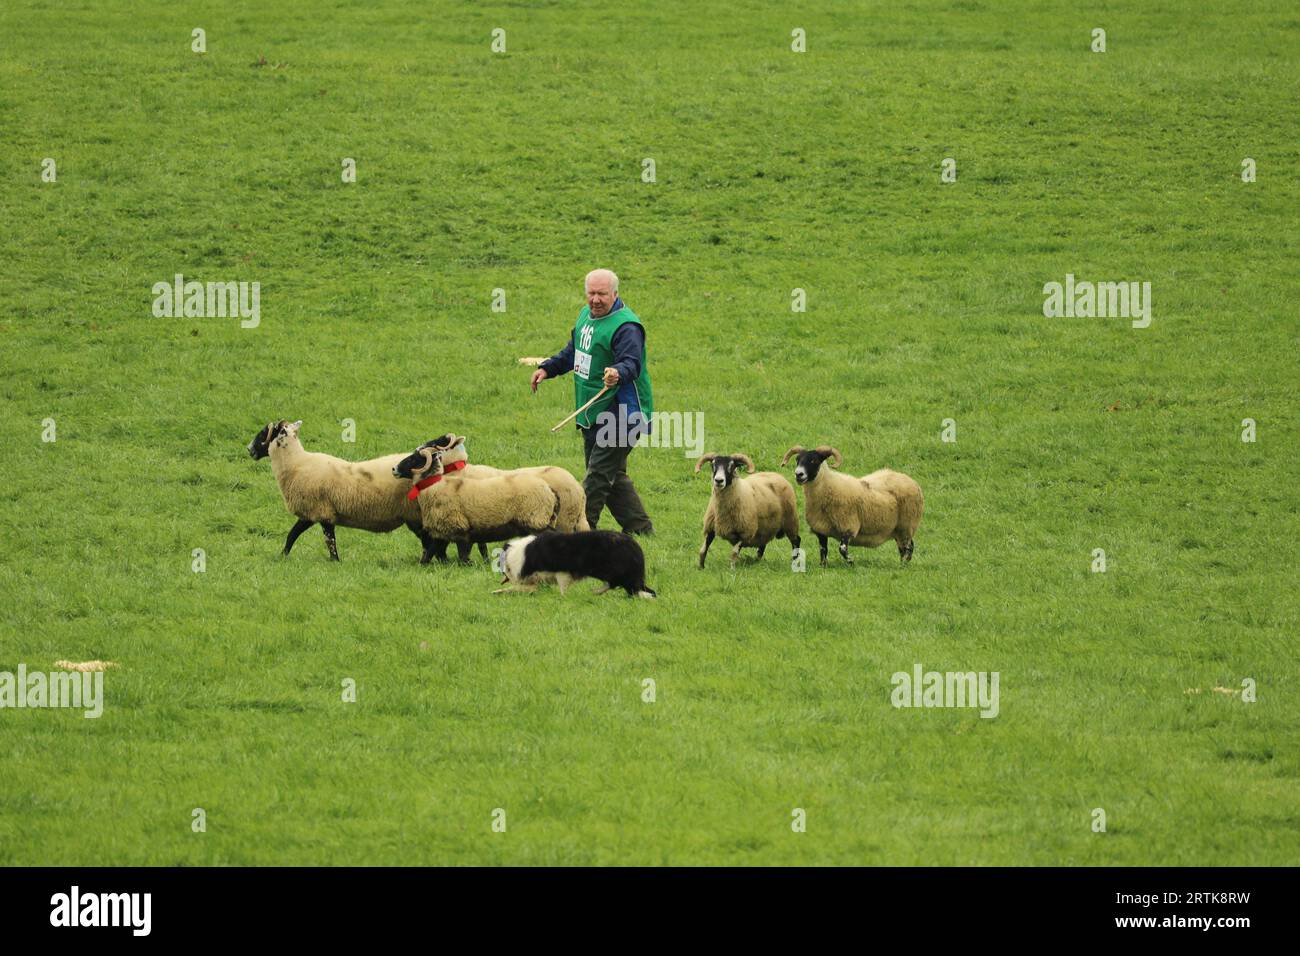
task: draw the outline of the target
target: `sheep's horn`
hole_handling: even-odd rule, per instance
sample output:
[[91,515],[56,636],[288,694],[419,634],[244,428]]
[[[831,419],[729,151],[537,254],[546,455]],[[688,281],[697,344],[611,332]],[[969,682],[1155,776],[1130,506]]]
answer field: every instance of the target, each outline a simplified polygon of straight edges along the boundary
[[814,450],[824,458],[828,456],[833,456],[835,460],[834,466],[839,467],[842,463],[842,457],[839,451],[833,447],[824,445],[818,447]]
[[416,469],[412,470],[412,480],[416,480],[416,473],[423,477],[433,470],[433,461],[436,453],[429,446],[423,446],[415,451],[423,455],[424,459],[423,463]]
[[747,455],[737,453],[733,453],[731,457],[743,464],[748,471],[752,474],[755,469],[753,462]]
[[788,459],[793,455],[801,454],[805,449],[801,446],[795,445],[787,451],[781,461],[781,466],[784,466]]
[[695,467],[695,473],[698,473],[704,462],[711,461],[716,457],[716,453],[709,452],[703,455],[697,460]]

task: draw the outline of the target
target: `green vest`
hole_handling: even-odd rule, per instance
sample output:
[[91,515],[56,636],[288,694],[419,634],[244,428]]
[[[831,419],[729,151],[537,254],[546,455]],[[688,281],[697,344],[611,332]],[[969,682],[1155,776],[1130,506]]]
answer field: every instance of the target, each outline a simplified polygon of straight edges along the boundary
[[[584,306],[576,321],[573,334],[574,360],[575,407],[580,408],[597,394],[603,386],[604,369],[616,363],[611,341],[615,333],[625,323],[631,322],[640,326],[644,335],[644,326],[632,310],[624,304],[622,308],[599,319],[591,319],[589,306]],[[641,413],[648,420],[653,413],[652,393],[644,343],[642,347],[640,373],[633,384]],[[620,380],[619,385],[610,390],[588,409],[577,416],[576,422],[580,427],[589,428],[596,424],[598,416],[616,403],[618,394],[628,383]]]

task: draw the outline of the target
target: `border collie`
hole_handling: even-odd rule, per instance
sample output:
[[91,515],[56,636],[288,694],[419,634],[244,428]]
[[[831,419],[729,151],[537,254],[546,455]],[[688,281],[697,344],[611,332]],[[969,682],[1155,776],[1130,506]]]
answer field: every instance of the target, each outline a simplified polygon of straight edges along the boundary
[[624,588],[630,597],[655,598],[657,594],[645,585],[644,555],[640,546],[630,535],[609,531],[586,531],[569,533],[546,532],[514,539],[508,543],[502,556],[502,565],[505,575],[502,583],[511,582],[516,590],[534,590],[543,575],[554,575],[562,595],[573,582],[590,577],[605,581],[605,586],[594,593],[601,594],[615,588]]

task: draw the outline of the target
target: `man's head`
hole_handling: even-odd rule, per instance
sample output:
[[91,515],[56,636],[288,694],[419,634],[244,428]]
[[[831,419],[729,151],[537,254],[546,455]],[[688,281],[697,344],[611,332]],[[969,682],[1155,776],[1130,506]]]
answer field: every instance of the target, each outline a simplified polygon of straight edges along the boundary
[[601,318],[609,313],[618,295],[618,276],[608,269],[596,269],[587,274],[585,281],[586,299],[593,318]]

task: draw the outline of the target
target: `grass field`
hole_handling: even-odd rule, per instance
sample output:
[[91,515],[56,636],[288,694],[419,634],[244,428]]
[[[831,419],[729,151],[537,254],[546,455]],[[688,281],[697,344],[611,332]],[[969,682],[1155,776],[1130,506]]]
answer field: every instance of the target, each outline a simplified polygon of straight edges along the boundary
[[[1287,3],[1105,4],[1085,12],[1069,1],[651,5],[605,14],[599,5],[231,2],[200,13],[161,3],[11,2],[0,11],[1,347],[0,671],[49,670],[55,660],[111,659],[101,719],[70,710],[0,709],[0,864],[1293,864],[1300,855],[1300,664],[1297,659],[1298,140],[1300,17]],[[578,434],[548,429],[573,407],[568,378],[530,393],[517,357],[558,351],[582,302],[582,275],[597,265],[618,271],[624,299],[646,322],[657,408],[704,415],[706,451],[744,452],[771,470],[789,445],[836,444],[855,475],[890,466],[914,476],[927,495],[913,563],[901,568],[892,545],[793,574],[785,541],[729,572],[724,544],[695,570],[708,484],[683,449],[637,449],[629,465],[659,532],[644,543],[656,603],[574,592],[497,597],[488,567],[420,567],[415,537],[340,530],[336,565],[315,528],[282,560],[287,515],[267,461],[251,462],[244,446],[269,419],[301,419],[305,447],[356,460],[404,450],[452,428],[467,435],[472,459],[504,467],[555,462],[583,474]],[[999,672],[1001,713],[891,707],[892,673],[924,669]],[[1137,329],[1125,318],[1045,318],[1043,284],[1078,279],[1150,281],[1153,322]],[[154,317],[151,287],[174,277],[261,283],[261,320]]]

